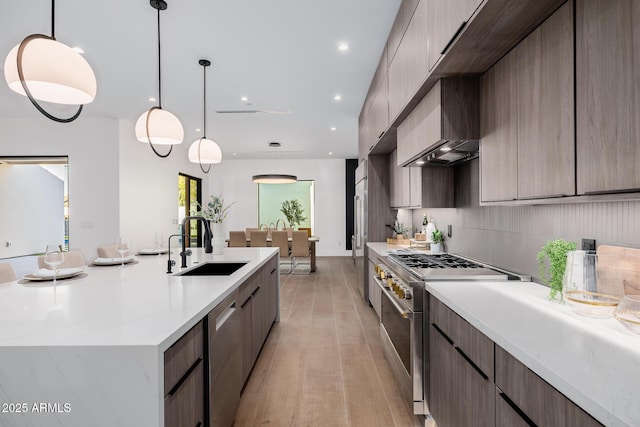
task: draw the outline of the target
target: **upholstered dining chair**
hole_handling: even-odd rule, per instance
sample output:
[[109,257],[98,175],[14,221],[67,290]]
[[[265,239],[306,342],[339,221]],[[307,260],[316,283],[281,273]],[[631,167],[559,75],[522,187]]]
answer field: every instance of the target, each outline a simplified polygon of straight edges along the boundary
[[289,227],[290,228],[285,228],[285,230],[287,233],[288,238],[291,239],[292,237],[292,233],[294,230],[293,228]]
[[251,231],[250,236],[250,246],[253,247],[266,247],[267,245],[267,232],[265,231]]
[[[280,250],[280,264],[279,269],[281,274],[287,274],[291,273],[292,269],[292,262],[291,264],[289,245],[288,236],[286,231],[277,231],[273,230],[272,233],[272,247],[278,247]],[[288,263],[282,263],[283,259],[288,259]]]
[[0,283],[4,283],[13,281],[17,280],[17,277],[15,272],[11,264],[9,263],[0,263]]
[[[64,261],[58,268],[60,269],[65,268],[82,267],[86,265],[86,263],[81,251],[77,250],[70,250],[72,251],[63,252],[64,257]],[[40,256],[37,258],[38,268],[45,268],[50,269],[44,261],[44,256]]]
[[239,230],[241,231],[230,231],[229,234],[229,247],[246,247],[247,245],[247,237],[245,231]]
[[246,228],[246,238],[249,239],[251,238],[251,232],[257,231],[261,231],[260,228]]
[[[292,262],[292,274],[309,274],[311,270],[310,257],[311,257],[307,231],[292,231],[292,248],[291,252]],[[298,258],[304,258],[309,257],[309,263],[299,263]],[[298,269],[299,266],[304,268]],[[308,269],[304,267],[308,265]]]

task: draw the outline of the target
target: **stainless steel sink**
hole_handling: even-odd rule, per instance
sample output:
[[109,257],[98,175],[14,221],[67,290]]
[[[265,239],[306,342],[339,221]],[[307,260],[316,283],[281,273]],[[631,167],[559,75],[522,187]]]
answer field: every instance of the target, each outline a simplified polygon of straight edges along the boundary
[[248,262],[241,262],[208,262],[200,264],[192,268],[176,274],[176,276],[226,276],[230,275],[247,264]]

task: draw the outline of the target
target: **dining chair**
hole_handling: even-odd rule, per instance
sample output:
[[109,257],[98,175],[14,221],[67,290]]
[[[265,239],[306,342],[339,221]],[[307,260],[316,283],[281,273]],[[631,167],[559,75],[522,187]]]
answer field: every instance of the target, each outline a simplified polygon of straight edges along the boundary
[[[292,274],[309,274],[311,270],[310,257],[311,257],[307,231],[298,231],[292,231],[292,248],[291,252],[292,262]],[[297,259],[303,257],[301,258],[309,257],[309,263],[299,263]],[[308,269],[304,268],[301,273],[296,273],[298,266],[308,266]]]
[[265,231],[251,231],[250,236],[250,246],[253,247],[266,247],[267,245],[267,232]]
[[9,263],[0,263],[0,283],[4,283],[13,281],[17,280],[17,277],[15,272],[11,264]]
[[[62,264],[57,269],[65,268],[82,267],[86,265],[86,263],[81,251],[77,250],[70,250],[72,251],[63,252],[64,260]],[[40,256],[37,258],[38,268],[45,268],[50,269],[44,261],[44,256]]]
[[[115,243],[111,244],[109,244],[98,246],[97,250],[99,259],[100,258],[119,258],[120,254],[115,250]],[[127,253],[125,256],[128,255]]]
[[246,239],[250,239],[251,237],[251,232],[258,231],[260,231],[260,228],[246,228]]
[[230,231],[229,234],[229,247],[246,247],[247,245],[247,238],[246,233],[247,232],[239,230],[241,231]]
[[293,228],[289,227],[290,228],[285,228],[285,230],[287,233],[288,238],[291,239],[292,237],[292,233],[294,230]]
[[[272,247],[278,247],[280,250],[280,264],[279,269],[281,274],[290,274],[292,270],[292,265],[290,257],[291,251],[290,253],[289,245],[288,236],[286,231],[277,231],[273,230],[272,233]],[[283,258],[287,258],[288,262],[286,264],[282,262]]]

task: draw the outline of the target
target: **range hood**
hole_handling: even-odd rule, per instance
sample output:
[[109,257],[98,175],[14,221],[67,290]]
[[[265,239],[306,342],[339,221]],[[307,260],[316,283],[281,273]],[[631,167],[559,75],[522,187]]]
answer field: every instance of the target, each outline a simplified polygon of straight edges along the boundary
[[466,140],[457,140],[453,141],[443,140],[436,144],[426,151],[420,156],[411,162],[408,166],[451,166],[477,158],[479,155],[479,139],[468,139]]
[[437,81],[430,90],[407,117],[398,127],[397,134],[398,166],[451,166],[479,157],[480,122],[479,115],[480,82],[478,76],[459,76],[443,78]]

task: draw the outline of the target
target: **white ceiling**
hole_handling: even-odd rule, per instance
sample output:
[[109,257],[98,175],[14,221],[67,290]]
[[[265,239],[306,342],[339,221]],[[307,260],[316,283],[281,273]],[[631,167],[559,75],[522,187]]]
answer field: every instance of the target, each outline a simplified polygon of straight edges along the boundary
[[[202,135],[194,130],[202,127],[203,71],[197,60],[204,58],[213,61],[207,72],[207,136],[219,142],[225,158],[272,158],[274,149],[267,147],[269,141],[282,142],[279,156],[294,158],[357,158],[357,120],[364,98],[401,0],[167,0],[168,9],[161,13],[163,107],[177,115],[183,123],[187,146]],[[103,116],[122,118],[134,124],[139,115],[154,105],[148,98],[157,95],[157,71],[156,10],[151,8],[148,0],[57,0],[56,5],[56,37],[61,43],[82,47],[97,76],[98,93],[94,102],[87,105],[80,118]],[[10,49],[31,33],[51,34],[50,0],[7,1],[0,15],[0,67]],[[40,120],[48,120],[35,111],[27,99],[10,91],[4,82],[0,82],[0,117],[36,117]],[[261,109],[290,110],[291,114],[216,114],[215,110]],[[344,53],[336,49],[340,41],[348,42],[350,49]],[[246,95],[252,105],[248,106],[239,99]],[[334,94],[342,95],[342,101],[334,102]]]

